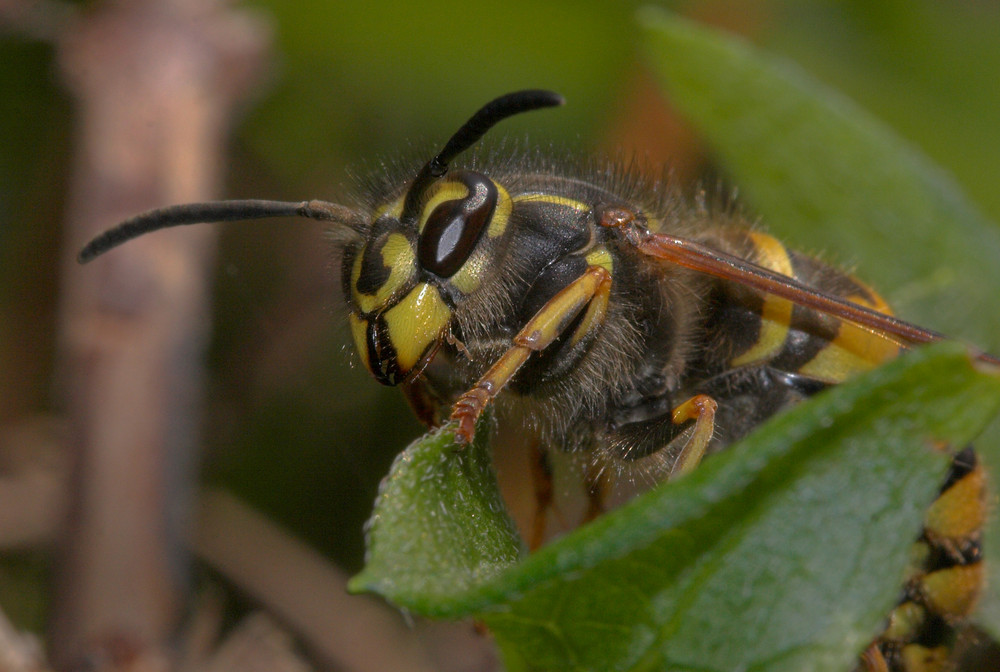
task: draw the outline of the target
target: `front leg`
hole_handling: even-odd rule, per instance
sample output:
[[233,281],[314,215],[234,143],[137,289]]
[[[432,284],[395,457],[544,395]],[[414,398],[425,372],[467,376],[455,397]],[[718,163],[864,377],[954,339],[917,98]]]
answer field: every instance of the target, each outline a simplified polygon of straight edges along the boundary
[[548,300],[513,338],[511,346],[478,381],[471,389],[462,394],[453,406],[451,420],[458,423],[456,438],[465,444],[471,441],[477,420],[485,408],[510,381],[533,353],[542,351],[564,335],[582,312],[587,311],[569,336],[572,342],[581,339],[604,321],[611,289],[611,276],[608,270],[601,266],[592,265],[582,274]]

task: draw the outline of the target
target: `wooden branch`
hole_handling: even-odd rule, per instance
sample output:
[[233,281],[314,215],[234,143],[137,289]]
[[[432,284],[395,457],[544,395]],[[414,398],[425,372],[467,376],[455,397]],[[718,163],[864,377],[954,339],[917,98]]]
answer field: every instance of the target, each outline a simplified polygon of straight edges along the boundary
[[328,561],[235,498],[221,491],[203,492],[200,520],[193,544],[197,555],[262,604],[291,628],[321,658],[337,668],[359,672],[391,670],[399,672],[422,672],[437,669],[430,662],[416,634],[402,623],[398,615],[368,597],[348,595],[346,591],[347,576]]
[[254,613],[245,618],[212,653],[210,657],[188,672],[311,672],[312,668],[296,651],[296,646],[291,636],[269,617],[262,613]]
[[87,13],[57,44],[61,69],[78,103],[77,155],[68,215],[61,317],[62,373],[70,419],[74,467],[67,524],[50,635],[51,659],[58,668],[69,668],[84,660],[108,661],[118,666],[167,649],[186,598],[185,517],[197,454],[203,352],[209,331],[207,283],[214,247],[214,231],[207,226],[141,240],[82,269],[73,258],[86,239],[137,211],[174,202],[202,200],[218,196],[223,150],[232,110],[256,78],[267,34],[255,17],[214,2],[179,0],[120,0]]
[[45,663],[41,644],[34,636],[18,631],[10,622],[4,613],[0,612],[0,672],[43,672],[48,669]]
[[[357,671],[390,669],[402,672],[423,672],[427,670],[496,669],[496,659],[489,642],[461,625],[446,623],[407,627],[396,612],[372,598],[346,595],[347,576],[323,557],[236,498],[220,490],[202,491],[197,524],[189,534],[193,552],[239,589],[258,601],[261,607],[281,620],[316,657],[339,669]],[[297,663],[272,645],[279,640],[271,640],[257,656],[248,652],[247,631],[227,635],[221,647],[235,637],[239,654],[220,652],[216,642],[221,624],[222,601],[211,591],[200,594],[182,630],[180,657],[174,666],[181,672],[222,672],[247,657],[274,662],[275,669],[292,669]],[[15,492],[32,506],[17,506],[3,512],[4,525],[0,527],[0,550],[23,537],[21,530],[30,525],[35,543],[47,546],[57,538],[58,518],[53,515],[37,516],[37,511],[59,511],[67,481],[62,470],[45,469],[46,478],[24,478],[24,473],[34,473],[42,467],[35,465],[19,469],[6,480],[0,478],[0,502]],[[128,669],[148,669],[153,662],[131,659]],[[112,646],[102,657],[112,660],[122,651]],[[3,640],[0,635],[0,671],[19,669],[3,667]]]
[[55,539],[57,530],[65,511],[67,476],[67,454],[58,424],[52,418],[38,417],[5,428],[0,438],[0,528],[0,550],[28,549],[49,546]]

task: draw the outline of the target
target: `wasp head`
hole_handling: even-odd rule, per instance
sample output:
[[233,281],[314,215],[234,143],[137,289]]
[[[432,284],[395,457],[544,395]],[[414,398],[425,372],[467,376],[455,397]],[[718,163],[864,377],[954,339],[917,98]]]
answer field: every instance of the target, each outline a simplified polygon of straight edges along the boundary
[[345,253],[343,269],[344,290],[350,309],[351,331],[360,356],[375,378],[385,384],[396,385],[417,375],[430,360],[449,331],[455,300],[475,289],[488,260],[489,246],[483,242],[494,240],[504,232],[512,205],[506,190],[486,176],[472,171],[455,171],[423,187],[425,192],[415,201],[407,195],[376,211],[376,217],[365,243]]

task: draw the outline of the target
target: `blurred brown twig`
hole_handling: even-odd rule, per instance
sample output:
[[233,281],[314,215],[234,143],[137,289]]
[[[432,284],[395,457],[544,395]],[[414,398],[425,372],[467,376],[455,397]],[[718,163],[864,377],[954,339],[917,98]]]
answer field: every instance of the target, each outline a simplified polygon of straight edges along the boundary
[[203,353],[208,331],[208,280],[214,248],[214,232],[207,227],[162,237],[152,245],[143,240],[81,272],[72,258],[86,239],[130,214],[167,203],[210,199],[219,192],[221,160],[233,111],[257,81],[268,39],[266,26],[253,15],[223,3],[186,0],[110,0],[86,12],[55,40],[63,76],[77,103],[76,160],[68,212],[61,312],[61,377],[69,418],[73,468],[49,641],[52,664],[66,670],[84,662],[110,668],[162,667],[184,606],[186,566],[183,529],[197,456]]

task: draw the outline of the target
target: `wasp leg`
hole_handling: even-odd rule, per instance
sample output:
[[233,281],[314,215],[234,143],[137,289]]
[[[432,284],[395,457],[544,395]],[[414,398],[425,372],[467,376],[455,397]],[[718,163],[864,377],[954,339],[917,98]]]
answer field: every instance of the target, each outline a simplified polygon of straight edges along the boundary
[[602,320],[611,288],[611,275],[604,267],[590,265],[585,272],[556,294],[534,315],[514,338],[512,347],[504,353],[470,390],[462,394],[453,406],[451,420],[458,423],[456,434],[458,440],[467,443],[471,441],[477,420],[490,401],[507,385],[532,353],[542,351],[563,334],[586,307],[587,313],[578,329],[590,329]]
[[873,643],[864,651],[859,662],[859,672],[889,672],[889,667],[878,645]]
[[674,424],[679,426],[691,420],[695,421],[693,432],[681,452],[671,472],[671,478],[687,473],[696,467],[704,456],[714,431],[714,423],[715,413],[718,407],[716,401],[707,395],[699,394],[687,400],[673,410],[671,419]]
[[630,419],[626,422],[620,422],[604,438],[604,454],[624,473],[631,472],[653,482],[676,477],[695,468],[708,451],[715,432],[715,419],[719,403],[710,395],[699,392],[679,405],[663,407],[661,399],[653,399],[643,405],[622,410]]

